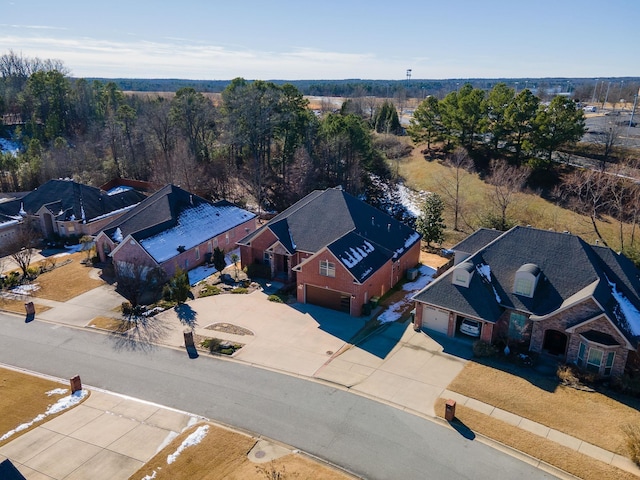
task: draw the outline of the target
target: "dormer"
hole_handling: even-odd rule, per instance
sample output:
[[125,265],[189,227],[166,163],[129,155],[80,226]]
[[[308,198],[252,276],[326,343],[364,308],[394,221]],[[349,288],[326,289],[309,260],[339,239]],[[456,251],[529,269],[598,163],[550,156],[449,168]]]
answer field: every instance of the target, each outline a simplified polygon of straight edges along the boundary
[[469,262],[464,262],[459,264],[453,269],[452,280],[452,284],[463,287],[468,288],[470,284],[470,282],[475,270],[475,268],[473,264]]
[[517,271],[515,275],[513,290],[513,293],[530,298],[533,298],[536,287],[541,274],[540,268],[536,265],[531,263],[528,263],[521,266]]

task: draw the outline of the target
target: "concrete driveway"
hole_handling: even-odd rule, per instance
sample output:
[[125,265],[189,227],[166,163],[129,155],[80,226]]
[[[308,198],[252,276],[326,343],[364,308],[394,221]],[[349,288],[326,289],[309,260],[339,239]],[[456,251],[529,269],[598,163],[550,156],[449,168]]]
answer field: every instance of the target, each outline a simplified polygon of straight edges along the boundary
[[[422,332],[414,332],[412,323],[387,323],[356,346],[348,342],[364,325],[367,319],[354,317],[335,311],[311,305],[296,304],[288,305],[268,301],[265,293],[257,291],[247,295],[220,295],[199,299],[189,303],[191,325],[180,321],[178,313],[172,309],[155,317],[171,326],[165,342],[177,347],[184,347],[184,330],[193,326],[195,334],[241,343],[246,345],[234,354],[233,358],[250,364],[308,377],[342,386],[352,391],[426,415],[434,416],[433,404],[462,369],[467,361],[463,358],[446,353],[443,345]],[[205,327],[217,324],[230,324],[250,330],[254,335],[237,335],[211,330]]]

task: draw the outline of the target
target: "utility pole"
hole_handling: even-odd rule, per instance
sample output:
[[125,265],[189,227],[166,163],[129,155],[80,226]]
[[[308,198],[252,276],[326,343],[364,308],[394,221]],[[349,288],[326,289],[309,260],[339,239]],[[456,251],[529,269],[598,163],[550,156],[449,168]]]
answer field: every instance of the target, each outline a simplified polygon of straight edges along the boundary
[[596,96],[598,83],[599,79],[596,78],[595,81],[594,89],[592,98],[592,102],[590,103],[595,103],[596,101]]
[[606,92],[604,101],[602,105],[602,109],[604,110],[605,105],[607,101],[610,88],[611,84],[611,82],[609,82],[608,85]]

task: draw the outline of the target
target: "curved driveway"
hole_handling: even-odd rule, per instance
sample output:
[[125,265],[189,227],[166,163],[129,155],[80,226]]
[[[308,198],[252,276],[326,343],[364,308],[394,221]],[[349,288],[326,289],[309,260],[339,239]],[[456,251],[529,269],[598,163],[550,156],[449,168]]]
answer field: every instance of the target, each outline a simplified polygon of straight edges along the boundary
[[534,467],[476,441],[470,441],[454,431],[422,418],[338,389],[234,362],[207,358],[189,359],[185,352],[157,347],[140,347],[135,344],[118,342],[116,338],[36,321],[26,324],[18,317],[0,313],[0,362],[64,378],[80,374],[84,383],[187,411],[275,439],[342,466],[360,476],[373,479],[521,479],[555,478]]

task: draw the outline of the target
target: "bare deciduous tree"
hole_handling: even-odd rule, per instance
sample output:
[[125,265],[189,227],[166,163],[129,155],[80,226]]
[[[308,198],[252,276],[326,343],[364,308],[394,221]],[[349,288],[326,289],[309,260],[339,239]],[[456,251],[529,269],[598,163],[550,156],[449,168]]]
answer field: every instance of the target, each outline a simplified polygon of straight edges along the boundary
[[29,220],[25,220],[19,227],[16,234],[8,244],[7,249],[10,253],[10,256],[22,271],[23,276],[27,277],[29,267],[37,245],[41,237],[40,232],[36,230]]
[[521,192],[530,174],[529,168],[512,166],[504,160],[498,160],[491,163],[491,173],[487,180],[493,187],[488,195],[488,201],[492,205],[499,211],[499,225],[495,226],[505,230],[509,226],[508,217],[509,209],[514,205],[517,200],[517,194]]
[[446,175],[439,179],[439,185],[441,189],[446,203],[452,208],[454,215],[454,230],[459,232],[459,216],[461,215],[464,204],[464,196],[462,190],[464,185],[465,173],[473,170],[473,162],[464,148],[457,148],[452,155],[448,156],[444,163],[449,167]]
[[589,217],[593,228],[600,241],[606,246],[609,246],[599,230],[597,222],[603,213],[607,212],[611,205],[612,200],[611,193],[611,181],[613,177],[605,173],[588,169],[579,169],[566,178],[563,188],[563,193],[570,201],[578,211]]

